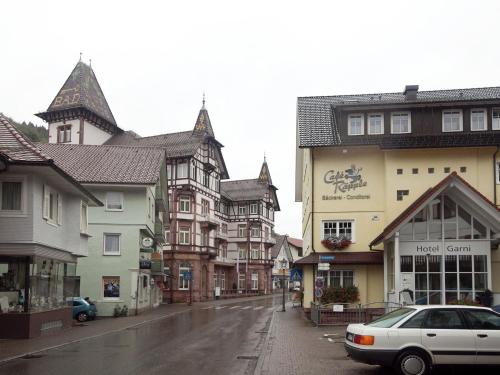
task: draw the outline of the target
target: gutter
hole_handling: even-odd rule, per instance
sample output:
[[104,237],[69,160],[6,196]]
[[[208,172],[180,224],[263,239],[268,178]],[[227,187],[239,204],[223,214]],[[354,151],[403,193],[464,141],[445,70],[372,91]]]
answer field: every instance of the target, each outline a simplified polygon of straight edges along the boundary
[[496,162],[497,156],[500,150],[500,148],[498,145],[496,151],[493,155],[493,203],[496,205],[494,206],[498,206],[497,199],[497,186],[496,188],[497,182],[497,178],[500,179],[500,171],[498,172],[499,174],[498,178],[497,175],[497,171]]

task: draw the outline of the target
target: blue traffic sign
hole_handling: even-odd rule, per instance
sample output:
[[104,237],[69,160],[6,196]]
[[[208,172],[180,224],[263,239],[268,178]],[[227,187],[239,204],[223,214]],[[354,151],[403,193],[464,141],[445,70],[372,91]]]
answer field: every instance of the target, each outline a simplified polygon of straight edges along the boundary
[[294,268],[290,270],[290,280],[295,281],[301,281],[302,279],[302,269]]
[[319,288],[315,289],[315,294],[316,298],[321,298],[323,294],[323,290]]
[[319,255],[319,261],[322,262],[329,262],[334,260],[335,259],[335,255]]

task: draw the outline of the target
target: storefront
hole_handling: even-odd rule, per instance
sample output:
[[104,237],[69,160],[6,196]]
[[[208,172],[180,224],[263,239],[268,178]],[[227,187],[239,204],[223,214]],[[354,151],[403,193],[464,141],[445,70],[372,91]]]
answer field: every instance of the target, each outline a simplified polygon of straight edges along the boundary
[[[494,283],[499,277],[492,272],[492,264],[498,263],[498,234],[500,230],[500,214],[496,207],[458,176],[451,175],[441,183],[423,195],[397,218],[372,242],[371,247],[384,242],[385,293],[388,301],[396,302],[409,301],[418,304],[450,304],[475,302],[485,291],[495,290]],[[406,292],[406,296],[401,295]]]

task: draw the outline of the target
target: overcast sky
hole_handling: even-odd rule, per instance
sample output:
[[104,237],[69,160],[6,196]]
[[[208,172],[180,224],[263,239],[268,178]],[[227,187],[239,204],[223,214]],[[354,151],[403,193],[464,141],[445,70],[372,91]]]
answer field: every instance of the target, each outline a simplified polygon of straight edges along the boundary
[[296,98],[302,96],[387,92],[401,92],[406,84],[419,84],[421,90],[491,86],[500,85],[500,58],[499,37],[500,1],[299,1],[137,1],[18,1],[2,2],[0,28],[0,111],[18,121],[44,122],[32,114],[46,109],[76,64],[81,51],[85,62],[92,58],[92,66],[119,126],[145,136],[192,129],[201,106],[202,94],[206,93],[208,110],[217,140],[224,144],[223,152],[231,179],[257,178],[265,154],[273,181],[277,187],[281,210],[276,216],[276,231],[301,238],[301,204],[294,202],[294,174]]

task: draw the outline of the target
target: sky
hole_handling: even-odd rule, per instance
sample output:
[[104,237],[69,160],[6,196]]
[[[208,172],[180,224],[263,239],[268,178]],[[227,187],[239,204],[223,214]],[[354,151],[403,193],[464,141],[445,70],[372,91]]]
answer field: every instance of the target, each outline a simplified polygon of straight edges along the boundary
[[308,96],[391,92],[402,92],[406,84],[418,84],[422,90],[499,86],[500,47],[498,49],[500,1],[404,1],[314,1],[273,0],[233,1],[112,1],[28,1],[16,0],[2,3],[0,29],[0,111],[18,121],[44,122],[32,114],[45,111],[78,61],[80,53],[84,62],[90,61],[119,127],[145,136],[192,129],[201,106],[203,93],[217,140],[224,145],[223,153],[231,179],[257,178],[265,155],[273,182],[277,186],[281,212],[277,213],[275,231],[302,239],[301,206],[294,194],[297,96]]

